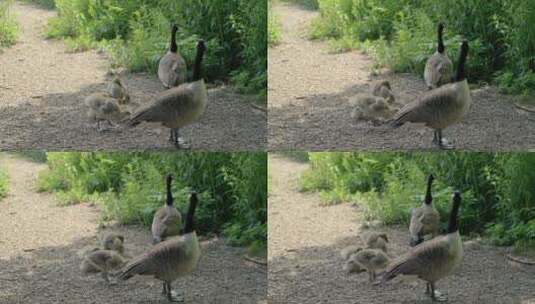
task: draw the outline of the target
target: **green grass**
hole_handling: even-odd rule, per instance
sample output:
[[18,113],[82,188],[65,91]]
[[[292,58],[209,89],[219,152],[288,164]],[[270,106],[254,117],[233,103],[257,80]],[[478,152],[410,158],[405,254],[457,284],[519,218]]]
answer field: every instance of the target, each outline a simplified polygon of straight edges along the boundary
[[165,176],[169,173],[174,174],[173,192],[176,199],[175,205],[185,214],[190,191],[194,190],[200,193],[200,203],[196,217],[199,231],[203,233],[223,233],[229,243],[239,245],[265,246],[267,241],[267,161],[265,153],[199,153],[47,153],[48,169],[40,173],[38,180],[38,190],[56,193],[60,205],[68,205],[91,201],[100,205],[103,221],[115,220],[124,224],[139,224],[150,227],[154,213],[163,204],[165,196]]
[[171,24],[176,23],[180,27],[177,37],[179,49],[190,68],[193,64],[197,40],[202,38],[207,42],[208,48],[204,64],[205,77],[209,81],[217,81],[231,82],[240,92],[257,94],[265,98],[267,94],[267,6],[265,0],[190,0],[178,1],[172,0],[150,1],[135,0],[131,1],[123,1],[55,0],[59,16],[49,21],[47,32],[48,38],[65,38],[70,51],[81,51],[96,47],[107,50],[113,59],[114,67],[122,66],[134,71],[156,72],[159,60],[168,49]]
[[0,200],[7,196],[9,189],[9,179],[7,173],[1,166],[0,169]]
[[23,2],[36,4],[42,7],[49,9],[53,9],[56,7],[55,4],[55,0],[22,0]]
[[431,172],[436,178],[433,188],[435,205],[444,220],[448,216],[451,204],[451,197],[454,190],[460,190],[463,195],[462,210],[460,216],[461,232],[466,235],[475,234],[484,234],[495,244],[508,246],[525,242],[535,238],[535,165],[535,155],[528,153],[455,153],[309,153],[311,169],[303,173],[300,180],[300,190],[318,192],[326,205],[350,202],[360,205],[367,219],[378,219],[389,225],[408,225],[411,208],[419,206],[423,200],[426,177]]
[[282,29],[278,15],[276,15],[273,11],[271,7],[271,2],[269,3],[268,16],[268,46],[274,46],[279,44],[281,39],[282,31]]
[[11,0],[8,0],[0,2],[0,49],[3,47],[8,47],[12,45],[16,42],[19,33],[17,24],[13,16],[10,11],[10,6],[13,1]]
[[[311,39],[328,39],[334,52],[339,52],[359,48],[369,53],[379,64],[398,72],[409,72],[422,75],[425,62],[436,48],[436,26],[439,21],[446,23],[445,39],[448,55],[456,62],[461,39],[468,39],[470,46],[467,71],[469,80],[474,83],[492,83],[498,85],[507,94],[535,94],[535,64],[533,58],[535,50],[535,2],[528,0],[509,1],[511,0],[442,1],[376,0],[319,0],[321,16],[313,22],[310,34]],[[467,14],[457,14],[460,10]]]

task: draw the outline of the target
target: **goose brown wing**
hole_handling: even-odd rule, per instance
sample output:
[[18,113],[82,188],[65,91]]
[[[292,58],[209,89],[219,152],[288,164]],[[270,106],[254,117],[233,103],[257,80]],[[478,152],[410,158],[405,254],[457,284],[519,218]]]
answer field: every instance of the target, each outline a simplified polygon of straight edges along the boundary
[[184,259],[184,240],[180,237],[176,237],[157,244],[149,251],[142,255],[135,258],[127,265],[119,276],[122,280],[126,280],[135,275],[152,275],[157,276],[172,269]]
[[450,84],[436,89],[426,92],[417,100],[406,105],[398,112],[394,118],[393,123],[394,126],[399,126],[407,122],[424,123],[440,119],[441,112],[447,111],[449,105],[456,101],[456,93],[454,89]]
[[134,125],[143,121],[152,122],[163,122],[176,120],[177,114],[185,112],[189,108],[191,108],[194,103],[194,92],[189,87],[187,84],[174,88],[170,89],[160,94],[151,105],[141,110],[129,121]]
[[416,275],[421,278],[426,276],[429,272],[433,271],[434,265],[444,263],[448,258],[448,252],[447,241],[443,236],[423,243],[412,249],[406,254],[397,260],[393,262],[385,273],[382,279],[383,282],[390,280],[399,275]]

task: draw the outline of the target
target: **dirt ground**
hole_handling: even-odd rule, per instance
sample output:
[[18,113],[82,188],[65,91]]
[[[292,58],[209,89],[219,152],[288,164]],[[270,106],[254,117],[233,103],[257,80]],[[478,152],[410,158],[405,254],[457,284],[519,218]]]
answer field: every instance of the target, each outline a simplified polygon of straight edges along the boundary
[[[86,250],[95,246],[97,233],[113,230],[125,236],[126,253],[133,256],[143,252],[151,247],[150,231],[137,227],[116,226],[99,229],[99,213],[97,208],[89,204],[83,204],[65,207],[58,207],[53,195],[35,192],[35,183],[37,175],[46,165],[32,162],[15,156],[0,154],[0,165],[7,169],[10,179],[10,194],[0,202],[0,292],[0,303],[12,304],[19,303],[122,303],[168,303],[161,295],[161,282],[148,277],[136,277],[115,286],[107,286],[99,276],[81,276],[79,269],[81,259],[80,255]],[[244,249],[225,246],[223,239],[211,239],[202,243],[202,256],[197,269],[192,275],[176,281],[172,287],[183,292],[186,303],[239,303],[266,304],[267,282],[266,268],[243,259]]]
[[[269,266],[268,301],[273,304],[292,303],[338,303],[371,304],[432,303],[424,294],[425,284],[421,281],[401,281],[388,283],[384,286],[373,286],[368,283],[367,274],[346,275],[342,269],[343,262],[339,251],[349,245],[361,245],[358,233],[363,219],[358,208],[345,204],[326,207],[320,206],[320,197],[316,194],[297,192],[297,181],[300,174],[307,169],[308,164],[298,163],[278,155],[270,155],[269,166],[271,186],[268,207],[269,247],[268,260]],[[528,266],[509,262],[505,258],[503,248],[480,245],[466,248],[461,267],[452,275],[438,282],[437,289],[449,296],[449,303],[484,304],[535,304],[535,266]],[[388,250],[392,256],[399,256],[409,249],[408,227],[376,229],[386,232],[390,241]]]
[[[135,128],[122,127],[103,134],[99,133],[86,117],[85,97],[95,92],[103,92],[106,88],[107,76],[109,64],[104,54],[93,51],[78,53],[67,53],[65,44],[60,41],[44,39],[44,28],[48,19],[56,15],[55,11],[45,10],[29,4],[14,3],[12,10],[17,16],[21,31],[19,41],[16,45],[0,53],[0,149],[5,150],[36,149],[57,150],[175,149],[167,140],[169,135],[168,129],[156,124],[143,124]],[[194,150],[224,151],[229,150],[261,150],[267,145],[266,132],[266,113],[251,106],[249,102],[253,97],[236,94],[230,87],[215,87],[208,91],[209,104],[204,115],[200,121],[181,130],[181,135],[190,142]],[[126,74],[123,78],[133,102],[141,105],[150,101],[156,94],[164,89],[157,77],[143,74]]]
[[[287,150],[292,149],[310,151],[333,150],[424,150],[435,149],[431,142],[432,138],[432,131],[420,125],[406,125],[398,129],[391,129],[385,126],[375,127],[371,123],[354,121],[350,116],[352,108],[348,102],[349,98],[360,92],[368,92],[370,82],[379,78],[372,75],[373,61],[365,55],[358,52],[331,54],[327,43],[307,40],[306,33],[311,20],[317,16],[317,12],[307,10],[295,5],[279,2],[272,7],[282,22],[283,31],[281,44],[268,50],[269,67],[269,94],[268,143],[270,150]],[[508,150],[522,150],[535,149],[535,114],[523,111],[513,107],[516,97],[500,94],[495,87],[484,87],[472,91],[473,104],[470,111],[460,124],[450,127],[444,132],[444,136],[454,143],[459,150]],[[413,100],[426,89],[422,77],[406,74],[386,74],[380,78],[390,80],[396,100],[406,103]]]

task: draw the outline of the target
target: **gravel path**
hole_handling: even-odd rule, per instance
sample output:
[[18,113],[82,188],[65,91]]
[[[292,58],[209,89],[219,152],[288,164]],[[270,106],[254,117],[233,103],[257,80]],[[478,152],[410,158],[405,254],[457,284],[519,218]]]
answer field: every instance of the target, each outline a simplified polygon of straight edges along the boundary
[[[269,99],[268,138],[270,150],[286,150],[293,149],[309,151],[330,150],[424,150],[435,149],[431,143],[432,130],[416,125],[406,125],[399,129],[392,130],[384,126],[374,127],[370,123],[353,121],[350,116],[352,109],[348,103],[349,98],[360,92],[367,92],[369,83],[377,78],[371,75],[372,60],[357,51],[340,54],[330,54],[328,45],[324,42],[308,41],[304,34],[312,19],[317,16],[317,12],[306,10],[291,4],[280,2],[273,6],[283,25],[283,32],[281,44],[269,50]],[[494,151],[499,150],[522,150],[535,149],[535,114],[516,109],[513,104],[514,97],[500,94],[495,87],[485,87],[472,92],[474,103],[471,110],[462,123],[448,128],[444,135],[454,142],[458,149]],[[403,74],[395,74],[382,77],[391,81],[397,101],[408,102],[413,100],[426,89],[423,80],[413,75]]]
[[[352,244],[360,244],[358,233],[362,218],[359,209],[346,204],[324,207],[320,206],[320,200],[317,194],[301,193],[297,191],[297,178],[307,168],[307,164],[297,163],[276,155],[269,155],[269,170],[271,177],[271,185],[268,214],[269,218],[269,278],[268,301],[273,304],[292,303],[342,303],[365,304],[431,303],[423,294],[425,286],[422,281],[410,282],[397,281],[381,287],[369,285],[367,274],[347,275],[342,270],[342,261],[339,253],[342,248]],[[447,294],[451,303],[468,304],[478,303],[499,304],[507,303],[524,304],[535,304],[535,267],[511,264],[504,258],[504,249],[480,245],[465,249],[465,255],[461,266],[454,275],[439,281],[437,289]],[[390,241],[389,250],[396,257],[409,249],[407,227],[389,228],[380,230],[387,233]]]
[[[5,150],[34,149],[64,150],[159,149],[174,149],[168,142],[168,129],[155,124],[144,124],[133,129],[122,127],[100,135],[86,117],[84,98],[92,93],[105,91],[109,64],[105,56],[95,51],[79,53],[67,53],[64,42],[53,40],[45,40],[43,32],[48,19],[56,14],[54,11],[45,10],[32,5],[15,3],[12,10],[16,14],[21,29],[20,40],[16,45],[0,54],[0,149]],[[266,113],[249,105],[248,100],[254,98],[233,93],[233,89],[226,87],[218,87],[208,90],[209,104],[203,117],[199,122],[183,129],[182,134],[192,145],[192,149],[217,151],[236,150],[261,150],[266,146]],[[163,88],[156,77],[142,74],[124,75],[123,79],[129,90],[133,102],[140,104],[148,102]]]
[[[168,303],[160,296],[161,282],[150,278],[136,277],[118,285],[110,287],[103,283],[99,276],[87,277],[81,275],[79,269],[82,251],[95,247],[97,234],[103,230],[98,228],[98,210],[90,204],[82,204],[65,207],[58,207],[53,195],[35,192],[35,180],[39,171],[47,166],[35,163],[13,156],[0,154],[1,165],[7,168],[10,178],[10,195],[0,202],[0,295],[0,303],[12,304],[19,303],[41,303],[45,304],[60,303]],[[173,286],[182,289],[187,303],[239,303],[266,304],[267,278],[265,267],[248,262],[242,258],[245,249],[226,246],[223,240],[217,238],[203,242],[202,247],[203,254],[198,268],[191,276],[177,280]],[[140,254],[151,247],[150,232],[139,227],[123,226],[105,227],[122,234],[126,237],[126,253],[132,255]]]

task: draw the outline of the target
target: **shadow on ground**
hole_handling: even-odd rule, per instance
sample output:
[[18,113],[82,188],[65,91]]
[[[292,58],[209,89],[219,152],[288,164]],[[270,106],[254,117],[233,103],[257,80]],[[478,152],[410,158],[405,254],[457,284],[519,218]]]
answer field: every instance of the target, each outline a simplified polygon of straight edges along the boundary
[[[158,124],[143,124],[135,128],[122,127],[102,134],[98,133],[86,116],[85,97],[95,92],[102,92],[106,90],[106,83],[87,85],[78,92],[53,94],[38,96],[4,106],[0,105],[0,127],[2,134],[0,141],[0,149],[5,150],[37,149],[54,150],[117,150],[140,149],[144,150],[165,149],[175,149],[168,141],[169,130]],[[183,129],[181,134],[192,146],[192,150],[229,151],[256,150],[264,149],[266,145],[266,116],[263,111],[255,109],[244,100],[248,97],[234,93],[229,87],[219,87],[208,90],[209,103],[203,116],[200,121]],[[156,80],[150,80],[141,74],[134,74],[124,78],[130,92],[132,101],[140,105],[150,102],[163,88]]]
[[[138,276],[114,286],[109,286],[103,282],[100,276],[81,276],[79,269],[82,251],[93,247],[96,242],[96,238],[79,238],[67,246],[30,248],[9,259],[0,259],[0,303],[7,303],[134,303],[169,303],[161,295],[161,282],[154,279]],[[203,242],[202,248],[203,253],[197,270],[190,276],[177,280],[172,286],[182,291],[187,303],[237,303],[266,304],[267,276],[264,267],[247,262],[242,257],[245,249],[228,247],[219,239]],[[126,236],[126,254],[137,255],[150,248],[150,237],[146,230],[138,227],[129,227],[119,226],[112,229]]]
[[[385,126],[374,127],[371,123],[354,121],[350,116],[352,109],[348,101],[352,95],[370,90],[367,84],[353,86],[338,94],[324,94],[304,96],[287,105],[269,107],[269,147],[273,150],[284,150],[293,149],[310,151],[329,150],[433,150],[431,130],[417,125],[405,125],[398,129],[391,129]],[[446,129],[445,136],[453,142],[459,150],[488,151],[523,151],[535,148],[535,135],[531,130],[535,129],[535,114],[516,109],[514,103],[515,97],[501,94],[493,87],[486,87],[472,91],[473,104],[470,111],[461,123]],[[415,99],[426,90],[422,80],[414,76],[406,74],[397,74],[386,78],[391,82],[397,100],[406,103]]]
[[[383,286],[374,286],[368,283],[367,273],[346,275],[342,269],[343,264],[339,251],[348,245],[361,244],[357,236],[336,240],[335,245],[326,247],[308,247],[296,249],[287,249],[287,254],[269,259],[269,303],[340,303],[369,304],[398,303],[402,304],[415,303],[423,304],[432,303],[424,294],[425,288],[423,281],[411,281],[396,280]],[[507,262],[501,248],[482,246],[478,248],[466,249],[462,264],[455,274],[438,282],[437,289],[449,296],[449,303],[529,304],[535,302],[535,267],[514,265]],[[392,256],[398,256],[408,249],[408,235],[400,230],[385,229],[391,239],[395,239],[397,243],[390,244],[389,251]]]

